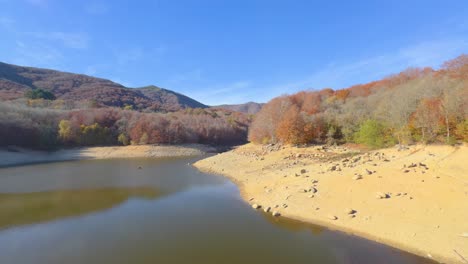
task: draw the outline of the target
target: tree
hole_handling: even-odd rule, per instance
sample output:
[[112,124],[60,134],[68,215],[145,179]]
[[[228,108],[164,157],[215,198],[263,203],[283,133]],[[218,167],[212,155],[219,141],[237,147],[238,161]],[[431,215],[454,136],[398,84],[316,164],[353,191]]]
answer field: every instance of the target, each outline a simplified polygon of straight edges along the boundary
[[32,89],[34,90],[29,90],[24,93],[25,97],[29,99],[40,99],[51,100],[55,100],[56,98],[54,94],[48,91],[47,91],[40,89]]
[[431,141],[437,136],[437,132],[442,128],[443,118],[441,111],[441,100],[438,98],[427,98],[420,101],[419,105],[414,114],[414,122],[415,127],[421,129],[422,139],[424,141]]
[[71,122],[68,120],[60,120],[58,127],[59,125],[58,135],[60,140],[65,143],[73,141],[73,131],[71,126]]
[[94,124],[86,126],[85,125],[81,125],[80,129],[82,130],[81,131],[79,143],[82,145],[104,145],[111,144],[112,142],[111,132],[109,128],[100,126],[98,123],[94,123]]
[[307,131],[303,117],[302,117],[298,107],[296,105],[292,105],[285,113],[280,121],[277,126],[276,131],[276,136],[279,141],[283,143],[292,144],[299,144],[308,143],[309,139],[310,131]]
[[368,146],[377,148],[385,146],[389,142],[385,132],[385,128],[382,124],[375,120],[370,119],[361,124],[358,131],[355,135],[355,139],[356,143],[364,144]]
[[118,138],[118,142],[125,146],[128,145],[129,145],[130,142],[129,141],[128,136],[127,138],[126,134],[122,133],[120,134],[119,134]]

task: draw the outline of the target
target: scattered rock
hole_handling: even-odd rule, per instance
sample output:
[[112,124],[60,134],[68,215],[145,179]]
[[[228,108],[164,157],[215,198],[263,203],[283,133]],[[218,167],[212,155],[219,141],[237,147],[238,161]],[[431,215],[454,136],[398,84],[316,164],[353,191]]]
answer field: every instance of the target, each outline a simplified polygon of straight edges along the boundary
[[281,214],[277,211],[273,211],[272,214],[274,217],[279,217]]
[[264,209],[264,213],[265,211],[266,213],[270,212],[271,208],[272,207],[265,207]]
[[379,199],[386,199],[391,197],[387,194],[381,192],[377,192],[376,194],[376,198]]
[[353,209],[347,208],[346,210],[345,208],[345,213],[348,214],[352,215],[356,213],[357,212]]
[[261,208],[261,206],[257,204],[253,204],[252,207],[253,209],[257,209]]
[[336,216],[332,215],[328,215],[327,218],[331,220],[336,220],[339,218]]

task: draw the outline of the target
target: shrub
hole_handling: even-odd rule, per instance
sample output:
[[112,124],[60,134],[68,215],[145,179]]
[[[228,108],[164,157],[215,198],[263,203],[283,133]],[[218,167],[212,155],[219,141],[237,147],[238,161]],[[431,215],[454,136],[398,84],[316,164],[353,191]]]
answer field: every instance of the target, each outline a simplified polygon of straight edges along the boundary
[[375,120],[367,120],[361,124],[359,130],[355,134],[355,142],[358,143],[367,145],[367,146],[376,148],[385,146],[388,141],[386,138],[385,128],[382,124]]

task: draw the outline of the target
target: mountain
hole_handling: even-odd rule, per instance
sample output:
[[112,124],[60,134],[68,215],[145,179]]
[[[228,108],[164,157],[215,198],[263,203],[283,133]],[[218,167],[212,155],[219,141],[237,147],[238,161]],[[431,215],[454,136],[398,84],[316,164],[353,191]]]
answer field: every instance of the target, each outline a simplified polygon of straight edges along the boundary
[[213,108],[217,108],[224,109],[232,111],[240,112],[250,114],[255,114],[260,111],[264,104],[262,103],[249,102],[244,104],[221,105],[217,106],[213,106]]
[[207,106],[195,100],[181,94],[165,89],[154,86],[150,86],[139,88],[129,88],[109,80],[84,75],[57,71],[53,70],[13,65],[0,62],[0,99],[5,100],[9,100],[24,97],[25,92],[34,89],[40,89],[48,91],[54,94],[59,100],[78,102],[92,102],[98,105],[103,106],[123,107],[128,105],[137,110],[164,111],[162,112],[173,111],[188,108],[206,108]]

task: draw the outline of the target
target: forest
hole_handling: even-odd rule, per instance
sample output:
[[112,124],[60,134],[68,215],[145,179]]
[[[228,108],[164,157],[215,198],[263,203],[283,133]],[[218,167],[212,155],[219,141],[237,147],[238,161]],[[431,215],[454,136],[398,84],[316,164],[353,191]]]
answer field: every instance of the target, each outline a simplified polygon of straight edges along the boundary
[[58,109],[52,106],[60,105],[60,102],[41,99],[28,99],[26,100],[6,101],[0,102],[0,146],[7,146],[12,145],[40,149],[49,149],[64,146],[122,145],[168,143],[172,144],[185,143],[198,143],[227,145],[245,143],[250,117],[245,114],[218,109],[189,108],[175,112],[163,113],[147,113],[117,108],[92,108],[68,110]]
[[453,144],[468,140],[468,123],[467,119],[468,97],[468,55],[462,55],[454,59],[446,62],[437,70],[430,68],[410,68],[402,72],[380,80],[339,90],[325,89],[318,91],[304,91],[291,95],[286,95],[275,98],[268,102],[255,117],[250,127],[249,134],[249,141],[262,144],[273,143],[294,144],[325,143],[329,144],[356,143],[376,148],[398,144],[408,144],[417,142],[430,143],[444,143]]
[[444,143],[453,144],[468,140],[468,55],[462,55],[446,62],[437,70],[430,68],[410,68],[400,73],[376,81],[339,90],[328,89],[304,91],[275,98],[265,104],[255,116],[219,108],[187,108],[169,112],[136,111],[130,104],[119,107],[105,107],[91,103],[70,107],[70,102],[56,97],[51,91],[38,89],[26,91],[22,98],[0,101],[0,146],[13,145],[32,148],[47,149],[63,146],[119,145],[169,143],[198,143],[227,145],[244,143],[248,141],[263,144],[279,143],[284,144],[332,144],[357,143],[376,148],[397,144],[424,143]]

